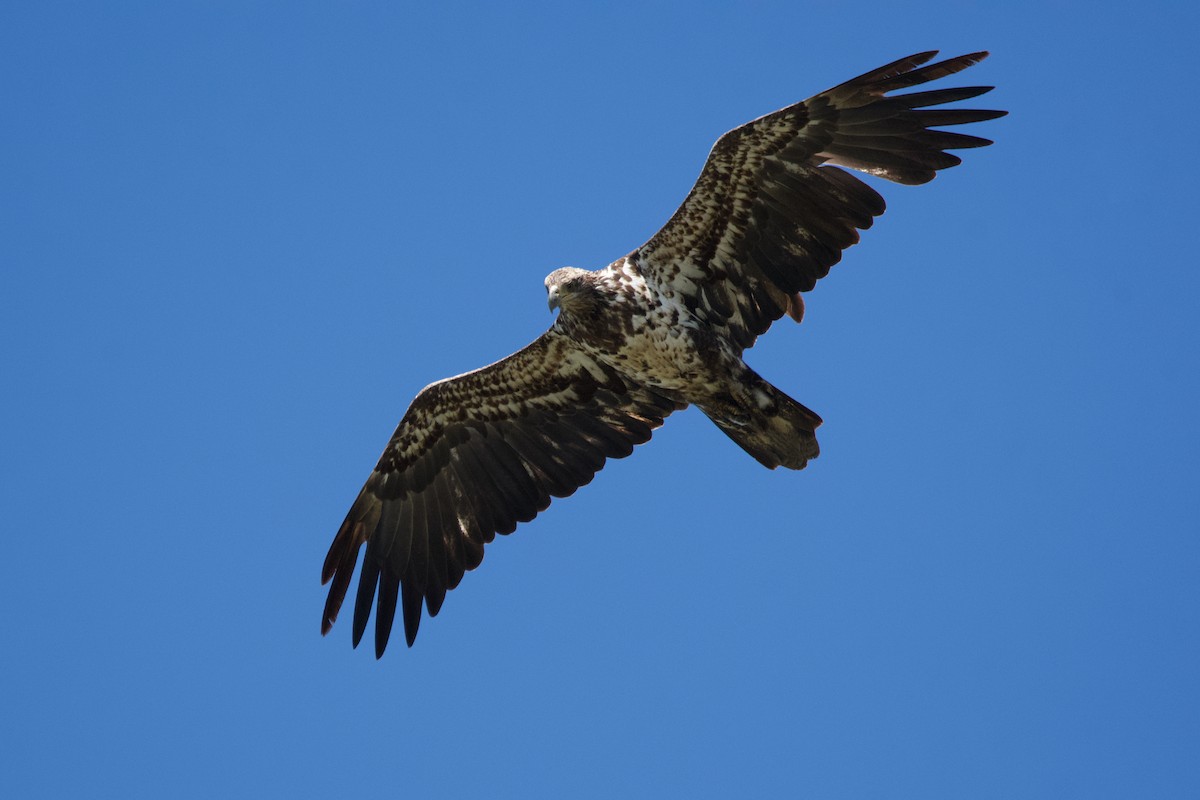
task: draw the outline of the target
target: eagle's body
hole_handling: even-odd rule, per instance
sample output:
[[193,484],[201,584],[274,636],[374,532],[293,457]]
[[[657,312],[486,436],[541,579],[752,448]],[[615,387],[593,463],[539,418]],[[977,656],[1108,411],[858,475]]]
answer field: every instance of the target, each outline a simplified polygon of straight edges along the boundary
[[764,381],[743,360],[739,349],[731,339],[716,332],[673,294],[664,293],[643,275],[635,252],[596,272],[567,267],[552,272],[546,280],[551,306],[562,308],[554,327],[589,355],[637,383],[672,399],[678,406],[697,405],[751,455],[770,468],[782,465],[798,470],[819,453],[813,433],[821,418]]
[[623,258],[597,273],[564,268],[547,277],[548,291],[554,293],[552,304],[562,310],[553,327],[573,340],[590,355],[612,366],[642,385],[671,394],[694,398],[698,381],[710,380],[741,360],[726,339],[712,336],[683,304],[656,291],[645,279],[633,259]]
[[782,315],[800,322],[804,307],[800,292],[809,291],[885,208],[879,194],[841,168],[851,168],[899,183],[922,184],[960,160],[944,150],[990,144],[986,139],[932,129],[993,119],[1004,112],[929,107],[977,96],[991,87],[947,89],[892,96],[888,93],[950,75],[984,58],[983,52],[926,65],[934,53],[922,53],[890,64],[729,132],[716,143],[697,183],[671,220],[646,244],[599,271],[560,268],[546,278],[549,304],[561,311],[551,328],[535,342],[498,363],[427,386],[413,401],[334,539],[324,565],[323,581],[332,581],[322,626],[328,632],[348,590],[361,545],[368,544],[355,604],[353,642],[359,643],[375,602],[377,656],[385,649],[398,605],[402,608],[407,642],[413,644],[423,607],[436,616],[447,592],[482,561],[484,545],[590,481],[607,459],[628,456],[672,412],[695,404],[745,451],[767,467],[801,468],[819,453],[814,432],[821,418],[764,380],[743,361],[743,352]]

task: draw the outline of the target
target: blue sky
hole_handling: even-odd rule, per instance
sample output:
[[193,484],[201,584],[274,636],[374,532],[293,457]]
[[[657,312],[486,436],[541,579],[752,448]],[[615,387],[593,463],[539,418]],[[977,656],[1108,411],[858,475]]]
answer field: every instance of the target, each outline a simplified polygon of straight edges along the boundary
[[[1108,11],[1087,3],[861,5],[761,4],[456,5],[227,3],[7,4],[0,14],[0,353],[6,559],[2,795],[13,797],[411,796],[1176,797],[1200,793],[1200,542],[1200,437],[1194,252],[1197,12],[1175,2]],[[334,531],[408,402],[424,384],[506,356],[549,326],[541,279],[559,265],[598,267],[645,241],[683,199],[718,134],[887,61],[928,48],[994,53],[957,83],[998,85],[983,105],[1012,112],[973,131],[998,141],[926,187],[882,186],[890,210],[808,299],[804,325],[778,325],[748,356],[753,367],[824,417],[821,457],[802,473],[763,470],[694,410],[673,417],[652,442],[510,537],[497,541],[409,651],[395,639],[383,661],[350,646],[348,618],[322,639],[320,565]]]

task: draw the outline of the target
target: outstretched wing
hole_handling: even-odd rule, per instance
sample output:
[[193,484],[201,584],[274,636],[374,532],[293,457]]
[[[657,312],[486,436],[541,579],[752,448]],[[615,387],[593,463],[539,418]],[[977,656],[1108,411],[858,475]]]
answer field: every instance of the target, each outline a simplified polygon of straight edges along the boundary
[[367,543],[355,605],[352,642],[358,646],[375,600],[376,655],[381,657],[389,638],[398,600],[402,605],[406,639],[411,647],[417,633],[423,602],[431,617],[437,615],[447,591],[456,587],[465,573],[482,563],[484,545],[545,509],[553,497],[566,497],[591,480],[607,459],[625,457],[682,404],[637,385],[586,355],[554,327],[526,348],[493,365],[430,385],[416,396],[335,537],[323,566],[322,583],[332,581],[324,612],[322,632],[328,633],[346,596],[362,543]]
[[799,292],[811,290],[860,235],[886,207],[880,194],[839,167],[847,167],[906,185],[931,181],[937,171],[962,162],[946,150],[989,145],[991,140],[930,128],[977,122],[1005,115],[1002,111],[926,108],[979,96],[993,87],[962,87],[887,97],[887,93],[951,75],[984,59],[985,51],[923,66],[937,53],[933,50],[893,62],[797,104],[752,121],[725,134],[716,143],[695,186],[671,219],[649,242],[629,256],[662,294],[676,298],[744,349],[786,312],[798,321],[804,310]]

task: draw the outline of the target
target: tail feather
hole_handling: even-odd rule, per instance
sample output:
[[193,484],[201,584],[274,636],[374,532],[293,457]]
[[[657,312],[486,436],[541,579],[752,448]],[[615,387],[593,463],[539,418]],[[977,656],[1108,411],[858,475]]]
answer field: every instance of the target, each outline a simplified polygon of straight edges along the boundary
[[739,409],[717,408],[711,405],[699,406],[719,428],[746,452],[770,470],[780,466],[796,470],[803,469],[809,460],[817,457],[820,453],[814,430],[823,422],[818,415],[767,382],[759,379],[749,392],[753,407]]

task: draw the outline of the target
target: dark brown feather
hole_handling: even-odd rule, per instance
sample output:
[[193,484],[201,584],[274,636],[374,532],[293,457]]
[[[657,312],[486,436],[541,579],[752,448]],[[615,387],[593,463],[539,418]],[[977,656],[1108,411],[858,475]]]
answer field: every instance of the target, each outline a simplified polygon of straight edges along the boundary
[[381,657],[386,648],[391,632],[396,609],[400,578],[396,573],[389,569],[384,569],[381,575],[376,610],[375,641],[375,653],[377,658]]

